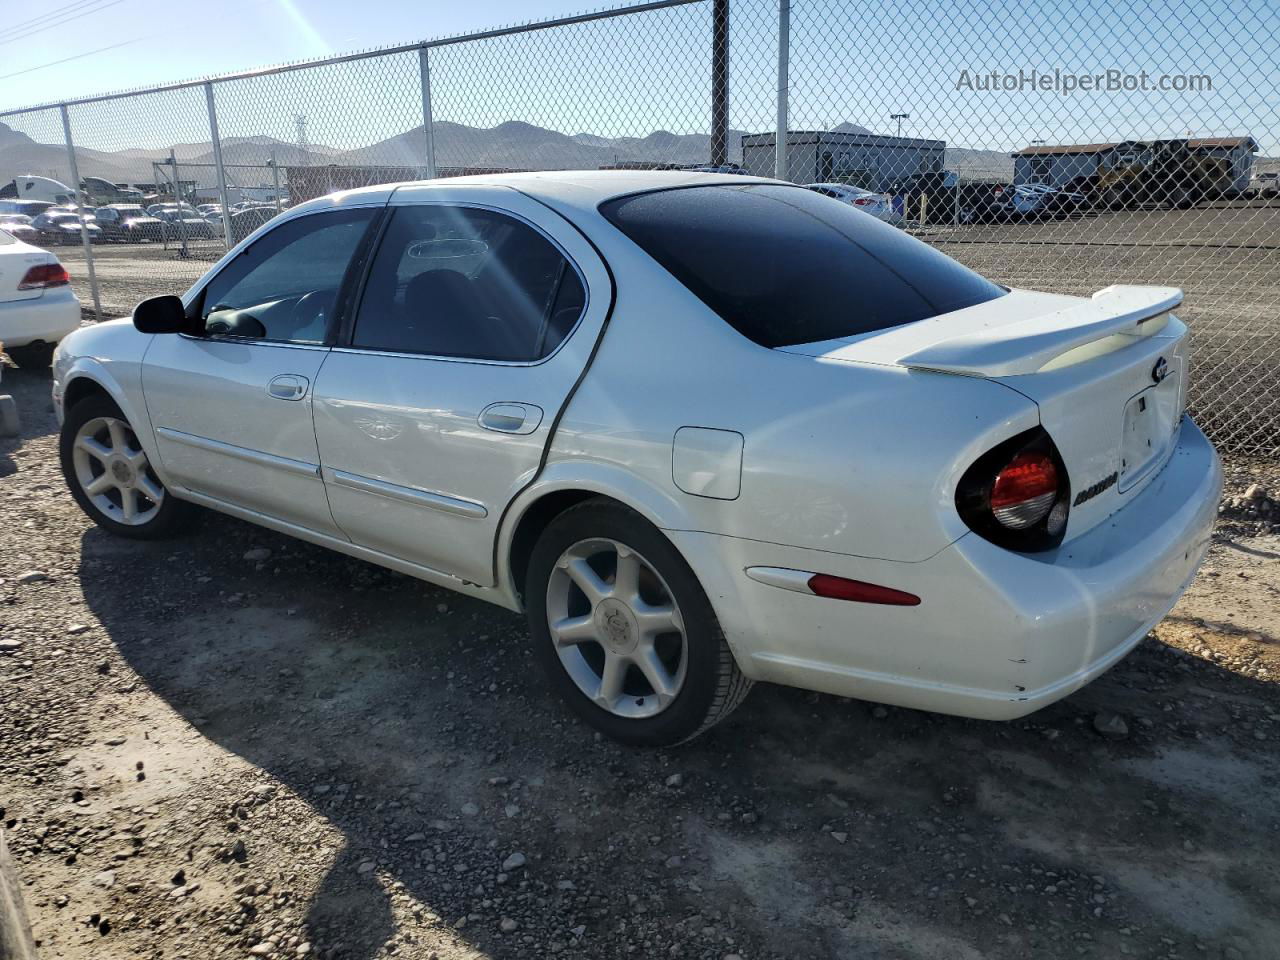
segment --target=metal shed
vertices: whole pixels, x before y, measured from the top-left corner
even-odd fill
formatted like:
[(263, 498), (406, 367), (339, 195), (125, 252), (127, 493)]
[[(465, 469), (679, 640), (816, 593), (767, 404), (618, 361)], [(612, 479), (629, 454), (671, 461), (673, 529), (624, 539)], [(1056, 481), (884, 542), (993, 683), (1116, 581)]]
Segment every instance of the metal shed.
[[(887, 191), (893, 183), (919, 174), (942, 173), (945, 155), (945, 141), (849, 132), (813, 131), (789, 131), (787, 136), (788, 160), (788, 180), (798, 183), (841, 182), (878, 192)], [(742, 135), (743, 167), (747, 173), (763, 176), (774, 176), (776, 133), (759, 133)]]

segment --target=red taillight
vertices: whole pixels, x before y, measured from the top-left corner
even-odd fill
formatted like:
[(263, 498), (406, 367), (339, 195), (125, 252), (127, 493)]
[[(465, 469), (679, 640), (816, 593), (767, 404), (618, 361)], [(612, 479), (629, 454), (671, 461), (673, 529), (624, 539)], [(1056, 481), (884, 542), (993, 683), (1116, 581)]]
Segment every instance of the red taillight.
[(18, 286), (17, 290), (26, 290), (41, 289), (65, 285), (69, 283), (69, 276), (64, 267), (58, 263), (37, 265), (28, 270)]
[(1043, 452), (1022, 452), (1013, 458), (997, 475), (991, 488), (990, 505), (995, 518), (1005, 527), (1016, 530), (1026, 529), (1040, 522), (1049, 513), (1058, 497), (1059, 484), (1058, 471), (1052, 459)]
[(859, 206), (864, 206), (873, 205), (877, 202), (877, 198), (873, 197), (858, 197), (853, 200), (853, 204)]
[(808, 581), (808, 587), (817, 596), (850, 601), (892, 605), (911, 606), (920, 605), (920, 598), (912, 594), (875, 584), (824, 574), (815, 574)]

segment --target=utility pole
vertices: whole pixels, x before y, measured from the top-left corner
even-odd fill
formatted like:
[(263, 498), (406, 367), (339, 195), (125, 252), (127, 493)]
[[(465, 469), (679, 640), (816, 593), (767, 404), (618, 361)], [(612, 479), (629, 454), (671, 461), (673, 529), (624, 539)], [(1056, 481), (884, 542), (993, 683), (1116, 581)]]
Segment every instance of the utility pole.
[(889, 118), (897, 121), (897, 136), (901, 138), (902, 124), (902, 120), (910, 117), (910, 113), (903, 112), (901, 113), (892, 113)]
[(722, 166), (728, 163), (728, 94), (729, 46), (729, 0), (713, 0), (712, 18), (713, 22), (712, 81), (711, 95), (712, 103), (710, 162), (712, 166)]

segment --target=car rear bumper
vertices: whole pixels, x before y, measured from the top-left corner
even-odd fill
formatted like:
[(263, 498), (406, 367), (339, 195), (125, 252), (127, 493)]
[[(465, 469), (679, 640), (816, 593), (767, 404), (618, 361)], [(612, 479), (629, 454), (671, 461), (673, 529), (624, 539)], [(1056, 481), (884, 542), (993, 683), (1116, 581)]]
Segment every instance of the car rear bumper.
[[(1222, 471), (1216, 452), (1195, 424), (1185, 419), (1173, 457), (1155, 479), (1106, 522), (1052, 552), (1036, 555), (1014, 554), (971, 533), (919, 564), (874, 560), (697, 533), (669, 533), (701, 579), (743, 671), (755, 678), (840, 695), (983, 719), (1009, 719), (1028, 714), (1079, 689), (1128, 654), (1176, 602), (1197, 571), (1207, 549), (1221, 491)], [(907, 591), (921, 598), (919, 606), (887, 606), (827, 599), (754, 581), (743, 572), (754, 565), (831, 574)]]
[(20, 347), (36, 341), (55, 343), (80, 326), (81, 318), (80, 303), (70, 287), (64, 286), (47, 290), (40, 296), (34, 299), (0, 302), (0, 341), (7, 347)]

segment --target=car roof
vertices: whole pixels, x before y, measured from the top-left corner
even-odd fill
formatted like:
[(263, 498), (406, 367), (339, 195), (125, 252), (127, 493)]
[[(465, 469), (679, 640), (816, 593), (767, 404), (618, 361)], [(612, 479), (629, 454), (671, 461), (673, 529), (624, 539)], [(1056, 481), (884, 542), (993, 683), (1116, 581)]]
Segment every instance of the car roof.
[(794, 186), (771, 178), (686, 171), (569, 170), (475, 175), (377, 185), (344, 191), (308, 201), (291, 209), (289, 214), (299, 214), (337, 202), (344, 203), (387, 198), (403, 188), (429, 186), (486, 186), (511, 188), (536, 198), (557, 201), (584, 210), (593, 210), (605, 201), (634, 193), (691, 186), (721, 184), (738, 186), (754, 183)]

